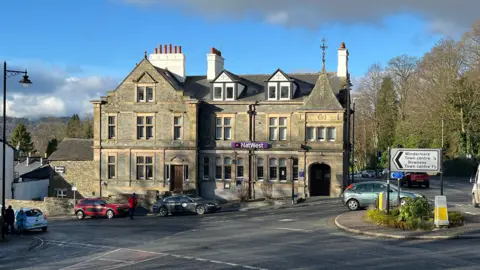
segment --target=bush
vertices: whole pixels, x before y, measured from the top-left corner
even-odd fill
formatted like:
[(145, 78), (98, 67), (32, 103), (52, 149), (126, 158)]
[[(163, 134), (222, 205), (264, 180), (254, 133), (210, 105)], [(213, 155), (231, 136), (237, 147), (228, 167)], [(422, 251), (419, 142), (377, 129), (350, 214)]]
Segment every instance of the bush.
[(401, 209), (394, 209), (388, 214), (380, 210), (376, 209), (367, 209), (366, 219), (376, 223), (377, 225), (381, 225), (393, 228), (396, 228), (404, 230), (414, 230), (419, 229), (428, 230), (432, 230), (434, 225), (432, 220), (425, 220), (417, 218), (412, 218), (407, 221), (403, 221), (399, 219)]
[(248, 200), (249, 195), (249, 191), (248, 184), (242, 183), (241, 185), (237, 186), (237, 191), (240, 201), (244, 202)]
[(448, 212), (448, 215), (450, 226), (451, 227), (461, 226), (464, 225), (465, 219), (461, 212), (455, 211), (452, 211)]
[(263, 184), (262, 184), (261, 188), (263, 195), (266, 200), (271, 200), (273, 197), (273, 185), (270, 183), (265, 183)]
[(413, 199), (410, 198), (406, 198), (406, 204), (400, 208), (398, 217), (399, 221), (417, 222), (413, 220), (428, 220), (432, 214), (432, 210), (430, 204), (426, 198), (421, 197)]

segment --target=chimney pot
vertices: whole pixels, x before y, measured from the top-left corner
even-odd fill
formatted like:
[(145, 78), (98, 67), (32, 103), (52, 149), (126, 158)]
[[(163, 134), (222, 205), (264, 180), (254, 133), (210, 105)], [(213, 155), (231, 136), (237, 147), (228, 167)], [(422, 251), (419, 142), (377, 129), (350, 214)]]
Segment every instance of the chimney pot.
[(171, 55), (172, 51), (172, 44), (169, 44), (169, 52)]
[(158, 50), (159, 54), (162, 54), (162, 46), (160, 43), (159, 46)]
[(45, 152), (44, 157), (47, 158), (47, 153), (46, 154)]
[(158, 48), (154, 48), (154, 54), (158, 54)]
[(177, 54), (177, 46), (174, 46), (174, 53)]
[(216, 50), (213, 46), (211, 49), (211, 54), (216, 54)]
[(167, 49), (167, 45), (164, 45), (164, 53), (167, 54), (168, 53)]
[(345, 49), (346, 47), (344, 42), (341, 42), (340, 47), (341, 49)]
[(182, 52), (182, 46), (178, 46), (179, 53), (181, 54)]

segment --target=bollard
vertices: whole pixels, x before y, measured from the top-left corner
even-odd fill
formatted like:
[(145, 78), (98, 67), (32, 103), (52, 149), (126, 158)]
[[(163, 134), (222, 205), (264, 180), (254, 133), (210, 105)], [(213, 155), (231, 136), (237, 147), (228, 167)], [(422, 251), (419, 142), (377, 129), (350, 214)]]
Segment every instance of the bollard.
[(378, 204), (377, 206), (379, 210), (385, 210), (387, 206), (386, 203), (385, 195), (384, 195), (385, 193), (384, 192), (380, 192), (378, 198)]
[(449, 224), (448, 216), (447, 203), (446, 196), (435, 196), (435, 203), (434, 218), (434, 222), (435, 226), (439, 227), (442, 226), (448, 226)]

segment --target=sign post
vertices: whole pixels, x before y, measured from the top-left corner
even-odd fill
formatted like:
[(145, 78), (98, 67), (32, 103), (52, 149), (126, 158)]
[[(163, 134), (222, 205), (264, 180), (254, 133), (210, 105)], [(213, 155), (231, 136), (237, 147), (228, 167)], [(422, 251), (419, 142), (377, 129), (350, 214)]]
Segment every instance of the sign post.
[[(386, 208), (387, 214), (389, 214), (390, 202), (390, 182), (391, 174), (390, 176), (391, 168), (391, 162), (389, 162), (388, 171), (387, 183), (386, 198)], [(391, 149), (392, 148), (388, 147), (388, 159), (391, 160)]]
[(74, 203), (74, 208), (76, 204), (76, 195), (77, 187), (76, 186), (72, 186), (73, 195)]
[(391, 174), (391, 178), (396, 179), (397, 179), (398, 192), (397, 197), (398, 204), (400, 207), (401, 200), (400, 198), (401, 186), (400, 182), (403, 177), (403, 173), (401, 172), (392, 172)]

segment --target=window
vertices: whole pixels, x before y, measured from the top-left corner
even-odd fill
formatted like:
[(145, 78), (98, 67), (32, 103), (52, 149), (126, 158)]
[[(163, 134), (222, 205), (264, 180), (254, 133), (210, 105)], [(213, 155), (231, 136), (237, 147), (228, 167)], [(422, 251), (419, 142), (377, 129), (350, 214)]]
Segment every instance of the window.
[(314, 141), (315, 139), (315, 134), (314, 134), (315, 129), (312, 127), (307, 127), (306, 134), (306, 139), (309, 141)]
[(116, 137), (116, 131), (115, 133), (116, 127), (116, 117), (114, 116), (108, 116), (108, 139), (112, 139)]
[(244, 176), (244, 169), (243, 160), (242, 158), (238, 158), (237, 161), (237, 168), (236, 166), (237, 172), (237, 177), (239, 178), (243, 178)]
[(68, 195), (66, 195), (66, 190), (64, 189), (57, 189), (56, 192), (56, 197), (59, 198), (64, 198)]
[(184, 165), (184, 172), (185, 180), (188, 181), (189, 180), (188, 169), (188, 165)]
[(289, 86), (281, 86), (280, 89), (280, 98), (283, 99), (288, 99), (289, 97)]
[(215, 179), (220, 180), (222, 179), (222, 161), (220, 157), (217, 157), (215, 161)]
[(360, 192), (372, 192), (373, 190), (373, 184), (361, 184), (356, 187), (355, 191)]
[(325, 128), (323, 127), (318, 127), (317, 130), (317, 140), (320, 141), (324, 141), (325, 139)]
[(153, 138), (153, 116), (137, 116), (137, 139), (139, 140), (144, 139), (148, 140)]
[(287, 160), (285, 159), (279, 159), (279, 177), (281, 181), (286, 181), (287, 179)]
[(222, 87), (214, 87), (214, 99), (222, 99)]
[(298, 181), (299, 174), (298, 167), (298, 159), (296, 158), (293, 159), (292, 177), (294, 181)]
[(232, 87), (226, 87), (226, 99), (234, 99), (234, 88)]
[(153, 89), (152, 87), (148, 87), (138, 86), (137, 89), (137, 102), (149, 102), (153, 101)]
[(278, 140), (283, 141), (287, 140), (287, 118), (285, 117), (271, 117), (269, 120), (269, 140), (271, 141)]
[(336, 139), (336, 128), (332, 127), (328, 127), (330, 128), (327, 128), (327, 137), (328, 141), (335, 141)]
[(268, 99), (277, 99), (276, 94), (276, 86), (269, 86), (268, 89)]
[(219, 140), (231, 140), (232, 138), (232, 118), (230, 117), (217, 117), (216, 120), (216, 139)]
[(174, 119), (174, 140), (181, 140), (182, 138), (182, 128), (183, 120), (181, 116), (175, 116)]
[(170, 177), (169, 178), (170, 174), (170, 170), (169, 165), (164, 165), (164, 177), (165, 177), (164, 179), (168, 181)]
[(373, 184), (373, 192), (384, 192), (386, 190), (386, 186), (382, 184), (378, 184), (377, 183)]
[(137, 156), (136, 159), (137, 179), (138, 180), (153, 179), (153, 157), (151, 156)]
[(116, 176), (115, 171), (116, 173), (115, 165), (116, 167), (116, 157), (114, 156), (108, 156), (108, 179), (114, 179)]
[(261, 158), (260, 157), (257, 161), (257, 180), (259, 181), (263, 181), (264, 177), (264, 160)]
[(231, 180), (231, 166), (232, 162), (231, 158), (227, 157), (225, 158), (224, 159), (224, 179), (227, 180)]
[(277, 180), (278, 175), (277, 174), (277, 160), (273, 158), (269, 160), (269, 179), (273, 181), (273, 180)]
[(209, 159), (208, 157), (204, 157), (203, 160), (203, 179), (209, 179)]

